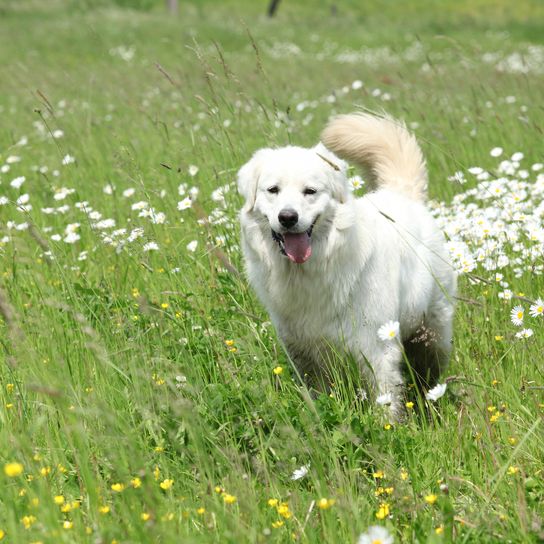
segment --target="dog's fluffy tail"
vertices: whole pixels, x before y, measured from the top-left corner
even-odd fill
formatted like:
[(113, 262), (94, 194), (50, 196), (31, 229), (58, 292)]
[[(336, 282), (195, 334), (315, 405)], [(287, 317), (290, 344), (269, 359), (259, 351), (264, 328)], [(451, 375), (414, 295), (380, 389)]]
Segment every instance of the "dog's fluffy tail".
[(404, 124), (389, 117), (379, 117), (364, 113), (355, 113), (347, 115), (341, 115), (332, 119), (321, 134), (321, 139), (325, 146), (342, 158), (357, 164), (366, 170), (372, 188), (386, 188), (402, 193), (411, 198), (422, 201), (426, 199), (427, 179), (427, 170), (421, 150), (414, 136), (409, 132)]

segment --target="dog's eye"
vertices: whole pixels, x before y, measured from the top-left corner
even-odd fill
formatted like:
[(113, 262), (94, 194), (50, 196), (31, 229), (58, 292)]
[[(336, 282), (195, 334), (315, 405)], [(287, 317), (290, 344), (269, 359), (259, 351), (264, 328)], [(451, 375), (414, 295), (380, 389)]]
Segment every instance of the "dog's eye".
[(313, 188), (305, 188), (303, 192), (304, 195), (312, 195), (316, 194), (317, 190)]
[(272, 194), (276, 194), (279, 193), (279, 187), (277, 186), (273, 186), (269, 188), (268, 187), (267, 191)]

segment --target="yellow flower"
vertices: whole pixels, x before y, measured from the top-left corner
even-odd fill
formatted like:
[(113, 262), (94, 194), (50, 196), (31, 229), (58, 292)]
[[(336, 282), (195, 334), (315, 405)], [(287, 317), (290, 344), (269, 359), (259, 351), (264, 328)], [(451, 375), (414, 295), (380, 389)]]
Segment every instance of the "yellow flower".
[(373, 477), (377, 479), (381, 479), (385, 478), (385, 474), (382, 470), (378, 470), (372, 474)]
[(0, 528), (0, 540), (2, 540), (5, 536), (6, 533), (2, 530)]
[(31, 515), (29, 516), (27, 515), (22, 518), (21, 521), (25, 529), (29, 529), (37, 520), (37, 518), (36, 517)]
[(87, 535), (91, 535), (93, 531), (94, 530), (90, 527), (89, 526), (85, 527), (85, 532)]
[(391, 430), (392, 426), (390, 423), (388, 423), (384, 425), (384, 429), (387, 430)]
[(73, 521), (65, 520), (63, 523), (63, 528), (68, 530), (73, 528)]
[(286, 519), (288, 519), (292, 517), (292, 513), (289, 509), (288, 503), (284, 502), (281, 502), (277, 507), (277, 513)]
[(509, 444), (512, 445), (516, 445), (517, 443), (517, 438), (513, 437), (509, 437), (508, 440)]
[(199, 507), (196, 511), (198, 515), (203, 515), (206, 511), (204, 507)]
[(503, 335), (495, 335), (495, 338), (494, 336), (495, 341), (501, 341), (505, 338), (504, 337)]
[(155, 466), (154, 471), (153, 469), (153, 474), (156, 481), (159, 479), (160, 475), (160, 470), (158, 466)]
[(170, 512), (167, 513), (161, 517), (161, 521), (172, 521), (174, 518), (174, 514)]
[(413, 409), (414, 405), (414, 402), (409, 401), (408, 403), (407, 401), (405, 405), (408, 410), (409, 410)]
[(142, 487), (142, 480), (137, 476), (133, 478), (130, 481), (130, 485), (135, 489), (139, 489), (137, 488)]
[(271, 507), (276, 507), (278, 504), (278, 499), (272, 498), (268, 500), (268, 505)]
[(228, 339), (230, 340), (225, 340), (225, 345), (228, 347), (232, 347), (234, 344), (235, 343), (234, 340), (232, 340)]
[(7, 386), (6, 387), (7, 393), (11, 393), (14, 389), (14, 385), (13, 383), (9, 383), (5, 385)]
[(237, 500), (238, 499), (234, 496), (227, 493), (224, 493), (223, 496), (223, 501), (227, 504), (232, 504), (236, 502)]
[(379, 508), (375, 515), (376, 519), (382, 520), (386, 518), (390, 513), (390, 509), (388, 504), (386, 503), (382, 503)]
[(318, 500), (317, 505), (320, 509), (324, 510), (328, 509), (335, 504), (335, 499), (332, 499), (322, 498)]
[(62, 511), (60, 512), (66, 513), (70, 512), (72, 509), (72, 505), (69, 503), (62, 505), (60, 509)]
[(110, 507), (107, 505), (102, 505), (104, 506), (100, 506), (98, 509), (101, 514), (106, 514), (110, 512)]
[(434, 494), (429, 494), (424, 497), (425, 502), (426, 502), (431, 505), (433, 505), (436, 501), (438, 497)]
[(160, 486), (163, 490), (167, 490), (171, 488), (174, 483), (174, 480), (172, 479), (165, 479), (159, 484)]
[(224, 489), (220, 486), (215, 486), (214, 491), (215, 489), (215, 492), (219, 494), (224, 492)]
[(507, 471), (507, 474), (510, 475), (514, 475), (518, 473), (520, 469), (519, 468), (519, 467), (514, 466), (510, 466)]
[(154, 448), (154, 451), (160, 453), (164, 452), (164, 447), (162, 446), (158, 446)]
[(48, 476), (51, 472), (51, 467), (47, 466), (40, 468), (40, 475), (44, 477)]
[(144, 521), (148, 521), (150, 519), (151, 515), (149, 513), (145, 512), (143, 512), (140, 517)]
[(22, 474), (24, 469), (23, 465), (21, 463), (15, 462), (11, 462), (4, 465), (4, 472), (6, 476), (11, 477), (16, 477)]
[(163, 309), (167, 309), (169, 306), (169, 304), (165, 302), (163, 303), (161, 303), (161, 308)]
[(54, 497), (54, 503), (58, 505), (62, 505), (63, 504), (65, 500), (64, 496), (60, 495), (58, 495)]
[(444, 532), (444, 528), (443, 526), (439, 526), (435, 529), (435, 533), (438, 535), (442, 534)]
[(272, 525), (273, 528), (279, 528), (284, 525), (284, 522), (281, 520), (280, 520), (273, 522)]
[(406, 481), (408, 479), (409, 475), (407, 471), (403, 469), (401, 469), (400, 476), (403, 481)]
[(283, 371), (283, 367), (279, 366), (278, 366), (273, 369), (273, 373), (276, 375), (280, 375)]
[(111, 485), (111, 489), (116, 492), (122, 492), (125, 488), (125, 484), (121, 483), (115, 483)]

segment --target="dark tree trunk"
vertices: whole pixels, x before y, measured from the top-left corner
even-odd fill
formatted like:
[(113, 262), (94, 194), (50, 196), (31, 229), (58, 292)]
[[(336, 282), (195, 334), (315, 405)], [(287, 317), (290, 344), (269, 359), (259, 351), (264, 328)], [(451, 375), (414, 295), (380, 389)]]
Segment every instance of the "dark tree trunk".
[(281, 0), (271, 0), (268, 9), (268, 15), (269, 17), (273, 17), (275, 14), (277, 10), (279, 4)]

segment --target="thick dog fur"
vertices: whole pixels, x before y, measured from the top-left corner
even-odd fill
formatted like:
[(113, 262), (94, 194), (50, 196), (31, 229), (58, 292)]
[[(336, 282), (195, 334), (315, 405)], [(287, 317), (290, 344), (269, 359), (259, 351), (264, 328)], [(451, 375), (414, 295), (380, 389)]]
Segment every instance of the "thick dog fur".
[[(406, 354), (420, 381), (426, 386), (432, 385), (446, 365), (451, 351), (453, 308), (456, 278), (444, 246), (444, 239), (425, 206), (427, 175), (424, 159), (415, 139), (400, 122), (365, 114), (351, 114), (334, 118), (322, 133), (322, 143), (311, 149), (290, 146), (278, 149), (261, 149), (239, 170), (238, 187), (246, 202), (241, 212), (242, 244), (249, 281), (265, 306), (291, 358), (312, 385), (325, 380), (326, 364), (332, 351), (354, 357), (364, 376), (374, 384), (377, 394), (391, 393), (393, 415), (400, 416), (402, 411), (403, 362)], [(371, 191), (362, 198), (354, 198), (348, 186), (345, 161), (352, 161), (366, 170)], [(378, 328), (389, 321), (400, 322), (400, 341), (382, 341), (378, 335)], [(286, 213), (292, 224), (287, 225)]]

